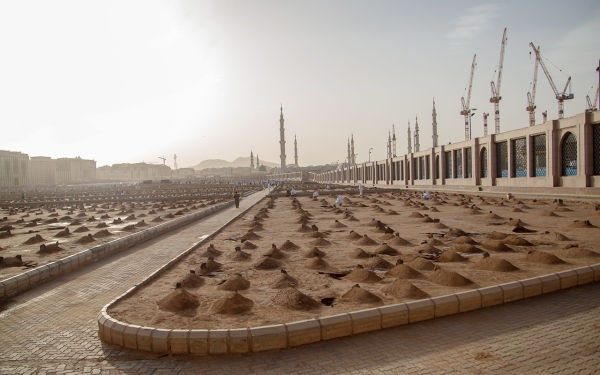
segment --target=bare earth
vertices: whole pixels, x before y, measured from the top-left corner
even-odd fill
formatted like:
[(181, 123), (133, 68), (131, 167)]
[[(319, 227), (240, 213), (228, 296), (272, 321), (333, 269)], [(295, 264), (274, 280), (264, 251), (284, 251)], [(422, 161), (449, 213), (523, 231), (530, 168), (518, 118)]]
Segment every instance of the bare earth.
[[(347, 193), (341, 209), (332, 207), (336, 197), (323, 195), (317, 200), (305, 196), (297, 198), (300, 208), (289, 197), (264, 200), (210, 241), (217, 251), (207, 251), (208, 245), (197, 249), (154, 281), (109, 309), (109, 315), (131, 324), (173, 329), (211, 329), (261, 326), (301, 320), (403, 302), (428, 296), (436, 296), (538, 276), (600, 262), (600, 213), (592, 203), (540, 201), (491, 198), (466, 197), (456, 194), (432, 194), (432, 200), (422, 200), (416, 192), (370, 194), (364, 198)], [(240, 295), (253, 302), (243, 302), (250, 310), (239, 313), (239, 304), (216, 312), (216, 306), (222, 306), (225, 301), (216, 302), (224, 297), (240, 299)], [(190, 281), (190, 270), (196, 270), (195, 279), (201, 286), (185, 287), (187, 300), (181, 301), (181, 290), (176, 290), (176, 283)], [(397, 251), (399, 255), (378, 254), (369, 258), (352, 258), (358, 248), (367, 253)], [(221, 265), (217, 271), (205, 272), (201, 264), (210, 265), (209, 256)], [(521, 219), (521, 227), (535, 232), (516, 233), (510, 219)], [(372, 226), (378, 219), (401, 238)], [(259, 237), (242, 243), (242, 238), (251, 227)], [(405, 263), (388, 274), (384, 260), (394, 266), (400, 258)], [(229, 278), (238, 293), (220, 289)], [(273, 288), (274, 283), (284, 277), (282, 267), (292, 279), (279, 283), (280, 289)], [(500, 240), (487, 238), (493, 232), (513, 236)], [(273, 269), (257, 269), (258, 263), (265, 262), (275, 263)], [(439, 219), (439, 223), (425, 221), (413, 212)], [(452, 236), (451, 229), (460, 229), (467, 233), (465, 237)], [(303, 212), (310, 231), (300, 232)], [(284, 249), (287, 240), (297, 245), (298, 249)], [(360, 235), (361, 239), (349, 239), (350, 230)], [(373, 240), (373, 244), (365, 244), (364, 234)], [(255, 243), (256, 249), (247, 248), (246, 242)], [(240, 276), (250, 284), (245, 290)], [(233, 249), (239, 245), (247, 256)], [(467, 242), (472, 242), (476, 249), (468, 249)], [(433, 259), (433, 263), (427, 263), (425, 258)], [(310, 229), (315, 224), (319, 231)]]

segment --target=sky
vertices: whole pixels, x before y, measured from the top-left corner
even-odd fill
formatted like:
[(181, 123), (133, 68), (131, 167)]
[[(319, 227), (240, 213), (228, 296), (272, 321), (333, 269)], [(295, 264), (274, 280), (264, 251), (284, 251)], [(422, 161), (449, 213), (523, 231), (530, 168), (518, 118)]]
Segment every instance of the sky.
[[(574, 99), (565, 102), (565, 118), (585, 111), (587, 94), (593, 98), (598, 82), (597, 68), (600, 56), (600, 3), (596, 0), (565, 1), (541, 0), (491, 2), (477, 1), (382, 1), (325, 0), (111, 1), (0, 1), (0, 149), (24, 152), (31, 156), (74, 157), (97, 160), (97, 166), (141, 162), (162, 163), (163, 155), (172, 168), (175, 153), (179, 167), (189, 167), (209, 158), (231, 160), (253, 153), (263, 160), (279, 163), (279, 126), (280, 104), (284, 113), (287, 163), (293, 163), (296, 135), (300, 166), (345, 162), (348, 138), (353, 134), (357, 162), (372, 160), (385, 159), (388, 133), (395, 125), (398, 156), (407, 153), (407, 125), (419, 122), (421, 151), (432, 147), (432, 102), (435, 98), (440, 145), (464, 140), (464, 118), (460, 114), (462, 97), (466, 95), (473, 54), (477, 54), (470, 107), (478, 109), (472, 119), (472, 137), (483, 136), (483, 112), (487, 112), (489, 134), (494, 132), (490, 82), (495, 79), (503, 30), (508, 28), (500, 101), (501, 132), (528, 127), (527, 94), (531, 86), (535, 58), (528, 43), (539, 45), (546, 65), (560, 92), (571, 75)], [(557, 101), (541, 68), (538, 73), (536, 123), (542, 123), (542, 111), (547, 110), (549, 120), (558, 118)]]

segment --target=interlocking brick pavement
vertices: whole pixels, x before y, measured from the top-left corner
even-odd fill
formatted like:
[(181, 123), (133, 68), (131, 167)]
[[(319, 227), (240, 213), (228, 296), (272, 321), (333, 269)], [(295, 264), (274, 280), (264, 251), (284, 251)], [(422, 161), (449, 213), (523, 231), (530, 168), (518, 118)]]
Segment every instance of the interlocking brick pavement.
[[(64, 276), (21, 295), (0, 307), (0, 374), (274, 374), (438, 374), (451, 372), (470, 374), (497, 373), (537, 373), (552, 374), (595, 373), (600, 365), (600, 284), (594, 284), (536, 298), (405, 326), (318, 343), (290, 350), (249, 355), (221, 357), (160, 356), (121, 349), (103, 343), (98, 339), (96, 317), (102, 307), (205, 235), (218, 228), (240, 212), (233, 207)], [(258, 193), (241, 201), (242, 209), (256, 202), (265, 193)]]

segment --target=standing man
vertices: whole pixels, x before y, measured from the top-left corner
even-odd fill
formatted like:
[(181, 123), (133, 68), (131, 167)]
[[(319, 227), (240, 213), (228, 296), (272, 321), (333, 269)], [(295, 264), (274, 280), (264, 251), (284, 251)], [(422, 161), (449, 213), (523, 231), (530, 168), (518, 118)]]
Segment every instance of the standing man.
[(236, 191), (234, 194), (234, 200), (236, 208), (239, 208), (240, 196), (238, 192)]
[(359, 188), (359, 193), (362, 198), (363, 195), (363, 187), (362, 183), (359, 182), (358, 186)]

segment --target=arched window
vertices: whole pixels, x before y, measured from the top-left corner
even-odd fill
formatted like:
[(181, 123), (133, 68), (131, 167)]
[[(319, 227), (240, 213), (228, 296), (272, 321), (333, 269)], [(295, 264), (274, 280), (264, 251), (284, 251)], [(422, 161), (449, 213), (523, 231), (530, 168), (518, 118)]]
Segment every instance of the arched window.
[(487, 149), (488, 148), (484, 147), (481, 150), (480, 158), (481, 164), (481, 177), (483, 178), (487, 178), (488, 176), (488, 164)]
[(563, 137), (563, 141), (561, 149), (562, 155), (562, 176), (570, 176), (577, 175), (577, 140), (574, 134), (569, 132)]

